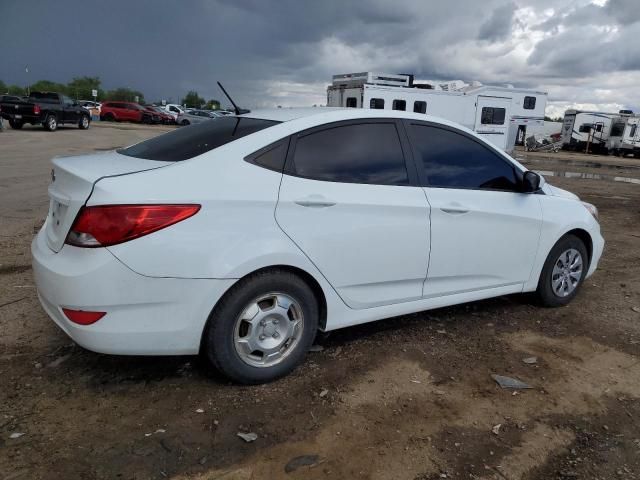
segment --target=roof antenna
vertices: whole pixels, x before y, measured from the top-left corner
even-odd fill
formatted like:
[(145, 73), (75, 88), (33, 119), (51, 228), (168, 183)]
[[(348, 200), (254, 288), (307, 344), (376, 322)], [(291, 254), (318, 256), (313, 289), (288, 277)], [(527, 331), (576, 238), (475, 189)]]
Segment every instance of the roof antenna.
[(250, 113), (250, 110), (244, 109), (239, 108), (233, 100), (219, 81), (217, 81), (218, 86), (219, 86), (225, 95), (234, 107), (235, 114), (238, 115), (249, 113)]

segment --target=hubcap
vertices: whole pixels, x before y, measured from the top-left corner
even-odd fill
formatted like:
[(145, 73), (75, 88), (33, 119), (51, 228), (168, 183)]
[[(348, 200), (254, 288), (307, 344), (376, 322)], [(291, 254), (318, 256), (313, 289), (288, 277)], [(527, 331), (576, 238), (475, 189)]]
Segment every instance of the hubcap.
[(87, 117), (83, 117), (82, 123), (84, 128), (85, 126), (85, 129), (88, 124), (88, 122)]
[(281, 293), (269, 293), (258, 298), (247, 305), (236, 320), (234, 330), (234, 344), (236, 352), (245, 363), (258, 367), (270, 367), (284, 360), (295, 348), (300, 340), (304, 324), (302, 309), (297, 301), (288, 295)]
[(568, 249), (562, 253), (556, 261), (552, 272), (551, 283), (552, 289), (555, 294), (560, 297), (565, 297), (571, 294), (577, 288), (582, 276), (583, 264), (583, 260), (580, 252), (575, 249)]
[(49, 127), (53, 129), (54, 128), (56, 127), (56, 122), (55, 118), (51, 117), (49, 120)]

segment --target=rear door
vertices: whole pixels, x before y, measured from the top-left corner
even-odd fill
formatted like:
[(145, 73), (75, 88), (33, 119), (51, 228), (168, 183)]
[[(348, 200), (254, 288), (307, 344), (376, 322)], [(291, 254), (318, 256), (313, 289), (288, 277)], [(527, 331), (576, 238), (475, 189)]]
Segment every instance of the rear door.
[(479, 96), (476, 105), (476, 118), (474, 130), (483, 138), (500, 148), (504, 150), (507, 145), (507, 130), (509, 115), (509, 109), (511, 102), (510, 98), (499, 97)]
[(542, 221), (542, 211), (538, 195), (520, 193), (519, 176), (513, 164), (477, 139), (458, 130), (440, 125), (408, 121), (407, 128), (420, 178), (431, 207), (431, 251), (428, 275), (424, 287), (424, 297), (433, 297), (501, 287), (512, 287), (515, 291), (529, 279), (537, 251)]
[(420, 299), (427, 270), (429, 250), (429, 207), (424, 192), (416, 183), (415, 169), (407, 159), (401, 141), (402, 130), (394, 120), (362, 120), (350, 122), (339, 122), (303, 132), (292, 138), (276, 211), (277, 223), (324, 275), (348, 306), (356, 309)]

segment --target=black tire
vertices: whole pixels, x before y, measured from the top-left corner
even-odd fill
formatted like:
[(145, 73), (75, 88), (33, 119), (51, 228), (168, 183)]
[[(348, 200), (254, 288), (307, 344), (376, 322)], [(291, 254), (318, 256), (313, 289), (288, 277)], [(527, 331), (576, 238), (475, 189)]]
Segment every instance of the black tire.
[(103, 121), (107, 121), (112, 122), (116, 121), (116, 119), (113, 113), (109, 112), (110, 113), (106, 113), (102, 118)]
[[(313, 342), (318, 329), (319, 308), (317, 300), (312, 290), (301, 278), (290, 272), (282, 270), (272, 270), (254, 274), (240, 281), (229, 290), (218, 303), (210, 315), (202, 337), (201, 353), (212, 366), (232, 381), (243, 384), (258, 384), (272, 381), (289, 373), (302, 362)], [(271, 366), (253, 366), (243, 360), (236, 350), (234, 338), (237, 319), (246, 307), (261, 296), (273, 292), (282, 293), (294, 299), (300, 307), (303, 317), (303, 329), (297, 342), (281, 361)]]
[(11, 119), (9, 121), (9, 125), (10, 125), (12, 129), (14, 129), (18, 130), (22, 128), (24, 124), (22, 121), (18, 121)]
[(83, 129), (85, 130), (89, 128), (90, 124), (90, 117), (87, 115), (82, 115), (78, 123), (78, 125), (79, 129)]
[(185, 119), (181, 121), (180, 125), (182, 126), (186, 126), (190, 125), (190, 122), (187, 120)]
[[(579, 291), (589, 268), (589, 256), (584, 242), (576, 236), (569, 234), (561, 238), (554, 246), (551, 250), (546, 260), (541, 273), (536, 293), (541, 304), (546, 307), (557, 307), (564, 306), (571, 302)], [(554, 265), (560, 260), (561, 254), (571, 249), (577, 250), (580, 254), (582, 259), (582, 272), (576, 286), (568, 295), (564, 296), (557, 295), (554, 291), (552, 286)]]
[(56, 116), (52, 114), (49, 114), (45, 119), (42, 125), (43, 125), (44, 129), (51, 132), (56, 131), (58, 126), (58, 122)]

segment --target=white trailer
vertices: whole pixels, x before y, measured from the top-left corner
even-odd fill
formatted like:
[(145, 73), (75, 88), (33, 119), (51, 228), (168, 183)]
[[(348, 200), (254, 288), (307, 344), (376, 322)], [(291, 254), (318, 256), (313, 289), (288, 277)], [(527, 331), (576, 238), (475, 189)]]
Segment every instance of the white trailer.
[(357, 73), (334, 75), (332, 83), (327, 90), (327, 106), (341, 107), (405, 110), (437, 116), (460, 124), (471, 129), (505, 151), (513, 150), (517, 136), (522, 141), (526, 136), (526, 128), (534, 125), (539, 127), (543, 125), (547, 96), (545, 92), (515, 88), (511, 85), (503, 86), (488, 86), (475, 82), (468, 84), (461, 81), (453, 81), (439, 84), (433, 83), (414, 82), (413, 75), (364, 72)]
[(624, 123), (626, 117), (630, 114), (624, 113), (611, 113), (591, 111), (585, 111), (570, 109), (565, 112), (562, 130), (562, 137), (563, 149), (586, 151), (588, 145), (589, 151), (604, 153), (608, 152), (608, 144), (614, 125)]

